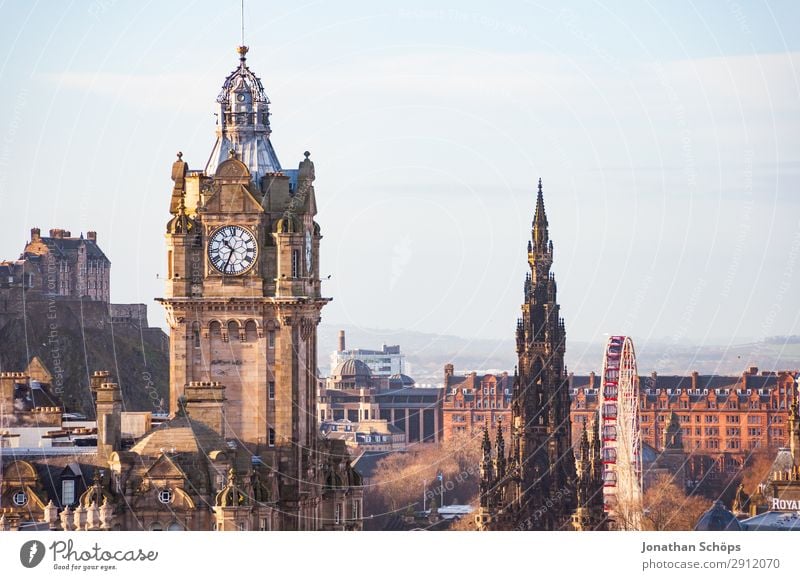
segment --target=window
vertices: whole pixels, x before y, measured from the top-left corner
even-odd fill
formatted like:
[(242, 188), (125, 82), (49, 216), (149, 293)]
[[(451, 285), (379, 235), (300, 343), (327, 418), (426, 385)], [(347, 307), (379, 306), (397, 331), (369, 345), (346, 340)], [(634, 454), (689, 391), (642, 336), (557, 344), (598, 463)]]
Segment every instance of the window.
[(269, 522), (269, 518), (263, 517), (261, 518), (260, 519), (260, 523), (259, 527), (260, 531), (269, 531), (270, 529)]
[(268, 435), (268, 444), (271, 448), (275, 446), (275, 431), (273, 428), (269, 428)]
[(28, 497), (24, 490), (19, 490), (13, 494), (12, 499), (14, 505), (20, 507), (25, 506), (28, 502)]
[(340, 523), (341, 515), (341, 504), (337, 503), (336, 505), (335, 503), (334, 517), (334, 521), (335, 525)]
[(741, 421), (739, 415), (727, 415), (725, 420), (729, 423), (737, 424)]
[(273, 381), (269, 381), (268, 384), (268, 396), (269, 400), (274, 400), (275, 398), (275, 382)]
[(292, 265), (291, 263), (292, 271), (292, 278), (296, 278), (300, 277), (300, 254), (299, 250), (294, 249), (296, 250), (292, 250)]
[(159, 491), (158, 496), (159, 501), (163, 504), (167, 504), (171, 503), (173, 496), (172, 491), (168, 489), (164, 489)]
[(271, 329), (268, 333), (268, 348), (273, 349), (275, 348), (275, 331)]
[(748, 415), (748, 419), (747, 423), (753, 425), (760, 425), (761, 423), (761, 417), (756, 415)]
[(62, 480), (62, 484), (61, 501), (62, 506), (67, 506), (72, 505), (75, 501), (75, 481), (71, 479), (67, 480)]
[(246, 523), (242, 522), (241, 522), (237, 524), (237, 527), (239, 531), (247, 531), (248, 528)]
[(360, 504), (359, 500), (353, 500), (352, 503), (352, 519), (357, 520), (360, 518)]

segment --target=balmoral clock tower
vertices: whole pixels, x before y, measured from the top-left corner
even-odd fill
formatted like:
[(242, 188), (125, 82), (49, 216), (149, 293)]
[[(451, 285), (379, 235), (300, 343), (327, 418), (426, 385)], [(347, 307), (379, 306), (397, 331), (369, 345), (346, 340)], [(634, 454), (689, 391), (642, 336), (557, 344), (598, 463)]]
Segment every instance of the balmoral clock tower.
[[(161, 299), (171, 330), (171, 413), (176, 413), (184, 395), (199, 392), (186, 386), (203, 382), (205, 401), (192, 401), (193, 418), (203, 419), (200, 409), (209, 408), (208, 423), (213, 424), (229, 443), (248, 450), (280, 477), (282, 510), (300, 516), (296, 529), (316, 529), (320, 526), (302, 522), (320, 517), (312, 499), (319, 494), (320, 446), (316, 417), (316, 334), (322, 308), (330, 299), (320, 296), (318, 257), (321, 234), (315, 217), (314, 166), (307, 151), (297, 170), (282, 169), (270, 140), (270, 103), (259, 78), (246, 65), (247, 47), (238, 47), (239, 65), (226, 79), (217, 100), (216, 141), (204, 171), (190, 171), (180, 152), (172, 170), (173, 188), (166, 236), (168, 271), (165, 298)], [(212, 412), (222, 401), (223, 416), (214, 420)]]

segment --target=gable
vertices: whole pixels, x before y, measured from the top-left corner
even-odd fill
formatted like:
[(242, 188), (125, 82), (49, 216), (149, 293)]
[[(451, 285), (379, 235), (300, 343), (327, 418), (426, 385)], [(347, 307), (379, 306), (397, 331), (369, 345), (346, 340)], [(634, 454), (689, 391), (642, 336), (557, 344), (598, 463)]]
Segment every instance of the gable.
[(228, 184), (216, 182), (213, 188), (213, 194), (209, 200), (205, 203), (205, 211), (209, 213), (263, 213), (263, 208), (246, 186), (240, 183), (232, 183)]
[(156, 479), (156, 480), (167, 479), (179, 479), (183, 480), (187, 479), (186, 474), (172, 461), (163, 453), (146, 471), (144, 474), (144, 478)]

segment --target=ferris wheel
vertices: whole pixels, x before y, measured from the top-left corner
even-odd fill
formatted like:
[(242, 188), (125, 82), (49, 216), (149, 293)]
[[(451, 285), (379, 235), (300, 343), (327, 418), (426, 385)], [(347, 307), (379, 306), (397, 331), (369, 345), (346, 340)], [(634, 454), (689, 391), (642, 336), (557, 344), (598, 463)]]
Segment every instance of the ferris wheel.
[(600, 395), (600, 409), (604, 494), (604, 506), (610, 520), (617, 529), (634, 530), (641, 529), (642, 497), (642, 452), (639, 417), (639, 384), (634, 347), (631, 338), (624, 336), (611, 336), (607, 342), (603, 364), (602, 387)]

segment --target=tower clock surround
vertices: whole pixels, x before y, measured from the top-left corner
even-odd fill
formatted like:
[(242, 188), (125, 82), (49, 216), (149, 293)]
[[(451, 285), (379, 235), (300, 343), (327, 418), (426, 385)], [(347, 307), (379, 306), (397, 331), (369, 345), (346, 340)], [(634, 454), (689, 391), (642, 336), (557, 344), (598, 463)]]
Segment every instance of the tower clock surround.
[(255, 234), (246, 226), (230, 224), (219, 227), (212, 231), (208, 237), (207, 250), (207, 257), (212, 268), (223, 275), (237, 276), (249, 272), (257, 262), (259, 255), (258, 243)]

